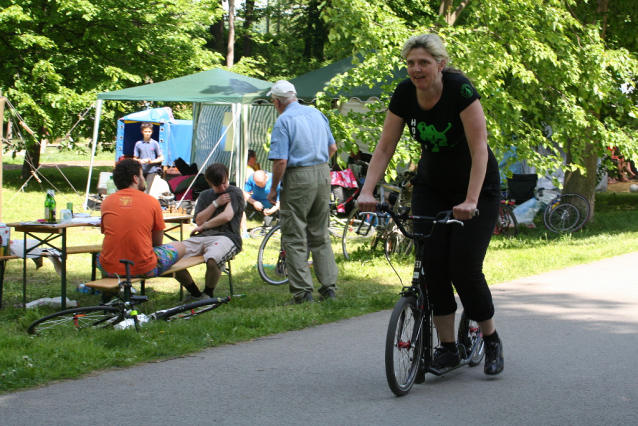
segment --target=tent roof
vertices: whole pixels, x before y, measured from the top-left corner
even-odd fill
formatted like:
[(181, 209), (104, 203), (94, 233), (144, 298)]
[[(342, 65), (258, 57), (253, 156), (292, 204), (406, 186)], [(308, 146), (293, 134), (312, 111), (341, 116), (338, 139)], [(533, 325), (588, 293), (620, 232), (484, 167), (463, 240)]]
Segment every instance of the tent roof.
[(157, 83), (150, 84), (109, 92), (98, 93), (98, 99), (107, 100), (124, 100), (190, 102), (242, 103), (249, 103), (260, 97), (259, 93), (270, 88), (273, 83), (245, 76), (218, 68)]
[(134, 121), (147, 122), (174, 122), (175, 120), (171, 108), (167, 107), (161, 108), (154, 108), (136, 112), (129, 114), (119, 119), (123, 121), (126, 120)]
[[(289, 81), (295, 86), (297, 93), (297, 97), (305, 101), (309, 102), (316, 98), (318, 92), (323, 92), (325, 88), (329, 83), (331, 79), (340, 74), (344, 74), (355, 67), (352, 62), (353, 57), (351, 56), (314, 71), (302, 75)], [(372, 97), (380, 97), (384, 94), (381, 88), (382, 83), (380, 82), (371, 88), (366, 85), (354, 88), (350, 91), (341, 91), (335, 94), (329, 93), (335, 97), (343, 96), (350, 97), (356, 97), (363, 101), (367, 100)], [(398, 79), (403, 79), (407, 78), (407, 70), (403, 68), (393, 70), (393, 78)]]

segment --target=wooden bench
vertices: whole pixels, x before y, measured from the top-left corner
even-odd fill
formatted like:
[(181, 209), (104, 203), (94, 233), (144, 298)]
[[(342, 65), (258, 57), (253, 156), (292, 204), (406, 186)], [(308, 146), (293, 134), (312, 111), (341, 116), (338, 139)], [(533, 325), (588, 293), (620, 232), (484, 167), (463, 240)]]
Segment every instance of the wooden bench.
[[(183, 258), (176, 263), (169, 269), (159, 276), (154, 278), (166, 278), (175, 277), (176, 272), (196, 266), (205, 263), (204, 256), (194, 256)], [(122, 279), (114, 278), (104, 278), (87, 283), (84, 286), (107, 293), (115, 293), (119, 292), (119, 287), (120, 281), (124, 281), (126, 277), (122, 277)], [(229, 282), (230, 294), (233, 295), (233, 290), (231, 268), (230, 261), (227, 261), (224, 268), (223, 267), (221, 272), (229, 276)], [(140, 282), (141, 284), (141, 294), (145, 295), (145, 283), (146, 279), (140, 278), (132, 278), (131, 283)], [(183, 300), (183, 288), (180, 284), (180, 300)]]
[[(97, 262), (97, 254), (101, 252), (102, 248), (102, 244), (98, 244), (94, 245), (74, 246), (66, 248), (67, 255), (89, 253), (92, 255), (92, 267), (91, 280), (96, 280)], [(6, 267), (6, 262), (9, 260), (18, 259), (22, 259), (21, 257), (12, 255), (7, 256), (0, 256), (0, 309), (2, 308), (4, 276)], [(46, 256), (50, 253), (43, 248), (41, 256)]]

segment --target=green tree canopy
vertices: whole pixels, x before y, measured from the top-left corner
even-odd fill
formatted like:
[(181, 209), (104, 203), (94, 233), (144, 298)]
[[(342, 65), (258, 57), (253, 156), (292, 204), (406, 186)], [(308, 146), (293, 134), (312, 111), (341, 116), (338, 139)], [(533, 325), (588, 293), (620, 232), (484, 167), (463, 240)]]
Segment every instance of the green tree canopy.
[[(211, 0), (138, 0), (133, 3), (120, 0), (0, 0), (0, 87), (27, 122), (41, 137), (58, 138), (70, 129), (78, 114), (93, 102), (99, 92), (119, 89), (146, 82), (161, 81), (209, 68), (220, 61), (221, 57), (203, 48), (209, 25), (222, 15), (218, 2)], [(90, 123), (80, 126), (78, 130), (88, 136)]]
[[(400, 51), (405, 40), (412, 35), (427, 32), (437, 32), (445, 41), (454, 66), (465, 72), (483, 96), (481, 101), (486, 112), (490, 145), (501, 153), (515, 146), (519, 157), (524, 158), (541, 172), (556, 168), (562, 160), (547, 138), (551, 128), (551, 140), (568, 152), (567, 170), (580, 170), (584, 173), (592, 167), (585, 158), (604, 155), (607, 146), (618, 145), (626, 154), (638, 154), (636, 126), (637, 109), (634, 101), (627, 91), (634, 89), (638, 66), (635, 55), (616, 43), (607, 44), (601, 39), (601, 21), (583, 19), (580, 15), (592, 10), (580, 10), (585, 2), (570, 0), (525, 0), (510, 2), (487, 0), (471, 2), (455, 25), (446, 24), (445, 15), (422, 20), (418, 28), (395, 13), (386, 2), (375, 0), (333, 0), (334, 8), (328, 15), (333, 24), (332, 39), (350, 38), (358, 50), (367, 52), (365, 60), (345, 78), (335, 82), (335, 86), (370, 84), (387, 77), (391, 68), (402, 64)], [(339, 138), (350, 141), (357, 136), (373, 147), (376, 143), (384, 115), (376, 112), (363, 117), (352, 115), (345, 119), (332, 115)], [(418, 150), (408, 141), (400, 147), (395, 161), (417, 160)], [(536, 148), (544, 145), (553, 151), (554, 155), (541, 155)], [(381, 111), (389, 101), (387, 97), (376, 110)], [(388, 96), (397, 82), (388, 82)]]

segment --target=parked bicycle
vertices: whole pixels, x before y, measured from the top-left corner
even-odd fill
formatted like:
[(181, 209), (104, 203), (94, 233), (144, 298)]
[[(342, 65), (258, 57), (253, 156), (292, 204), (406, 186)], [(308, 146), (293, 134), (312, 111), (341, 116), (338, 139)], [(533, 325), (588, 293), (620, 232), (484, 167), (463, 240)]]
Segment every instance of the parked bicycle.
[[(253, 238), (261, 238), (268, 234), (274, 227), (278, 225), (279, 221), (279, 212), (277, 212), (270, 216), (259, 215), (263, 217), (262, 224), (249, 230), (249, 235)], [(253, 213), (248, 219), (250, 220), (257, 213)]]
[(579, 230), (588, 222), (590, 215), (590, 205), (587, 199), (579, 194), (570, 193), (558, 195), (549, 202), (546, 207), (543, 216), (543, 220), (546, 227), (552, 232), (561, 233), (574, 232)]
[[(267, 283), (273, 285), (280, 285), (288, 283), (288, 277), (286, 263), (286, 254), (281, 242), (281, 233), (280, 226), (278, 225), (271, 228), (265, 236), (261, 243), (258, 251), (257, 266), (260, 277)], [(333, 190), (331, 193), (330, 206), (330, 218), (328, 228), (329, 234), (333, 240), (341, 241), (342, 235), (346, 227), (347, 221), (339, 216), (339, 202)], [(347, 198), (341, 205), (351, 201), (354, 198)]]
[[(380, 219), (372, 213), (360, 214), (358, 208), (354, 208), (346, 221), (347, 227), (343, 230), (342, 247), (345, 259), (351, 260), (353, 253), (359, 250), (368, 251), (375, 251), (377, 247), (382, 247), (386, 256), (395, 254), (401, 257), (406, 257), (413, 252), (414, 244), (396, 229), (393, 220), (389, 218)], [(410, 172), (398, 176), (395, 185), (381, 183), (376, 186), (379, 202), (388, 202), (396, 212), (401, 208), (409, 207), (411, 203), (411, 197), (412, 185), (410, 181), (414, 174)]]
[(31, 324), (28, 328), (28, 333), (41, 335), (59, 330), (70, 330), (79, 331), (86, 328), (111, 328), (122, 329), (135, 327), (139, 331), (140, 326), (148, 321), (158, 320), (189, 319), (215, 309), (230, 302), (232, 297), (244, 297), (241, 295), (211, 298), (168, 309), (157, 311), (147, 316), (137, 311), (137, 306), (147, 301), (149, 296), (132, 295), (130, 275), (130, 267), (134, 262), (127, 260), (119, 260), (126, 266), (126, 281), (120, 284), (121, 292), (112, 300), (103, 305), (86, 307), (79, 307), (58, 312), (39, 319)]
[(482, 335), (477, 323), (466, 316), (463, 311), (458, 328), (458, 345), (461, 361), (458, 365), (451, 367), (440, 367), (434, 364), (434, 329), (432, 304), (429, 299), (421, 260), (425, 252), (424, 242), (431, 234), (426, 235), (410, 233), (406, 230), (405, 223), (417, 221), (433, 223), (432, 233), (440, 225), (464, 226), (462, 222), (452, 218), (452, 211), (441, 212), (435, 217), (409, 216), (406, 208), (396, 213), (383, 203), (378, 207), (379, 211), (378, 217), (389, 217), (393, 219), (397, 227), (405, 237), (418, 243), (412, 281), (409, 287), (404, 286), (399, 300), (392, 311), (386, 336), (385, 355), (386, 378), (393, 393), (400, 397), (409, 393), (418, 376), (430, 373), (439, 376), (467, 365), (471, 367), (479, 365), (486, 353)]
[(502, 235), (508, 237), (512, 237), (518, 234), (518, 222), (513, 212), (514, 201), (506, 199), (502, 199), (494, 231), (494, 235)]

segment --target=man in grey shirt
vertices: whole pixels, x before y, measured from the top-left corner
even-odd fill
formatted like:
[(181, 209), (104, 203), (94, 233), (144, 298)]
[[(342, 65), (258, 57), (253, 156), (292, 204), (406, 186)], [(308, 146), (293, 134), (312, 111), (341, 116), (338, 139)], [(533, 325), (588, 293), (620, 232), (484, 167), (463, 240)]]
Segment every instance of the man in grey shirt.
[(228, 169), (223, 164), (215, 163), (207, 167), (205, 177), (211, 188), (200, 194), (195, 208), (194, 220), (198, 227), (191, 232), (191, 237), (183, 242), (186, 248), (185, 257), (203, 255), (207, 265), (204, 292), (200, 291), (187, 269), (176, 273), (175, 277), (186, 289), (190, 293), (184, 298), (186, 303), (213, 297), (213, 293), (221, 275), (221, 266), (242, 250), (242, 241), (240, 231), (240, 225), (245, 206), (243, 191), (237, 187), (229, 185), (228, 176)]
[(267, 199), (274, 205), (277, 199), (277, 187), (282, 181), (282, 190), (280, 200), (280, 219), (282, 235), (282, 245), (285, 250), (290, 291), (293, 297), (289, 304), (296, 304), (313, 301), (312, 295), (314, 288), (308, 262), (308, 250), (312, 253), (313, 265), (316, 276), (321, 285), (319, 291), (321, 300), (334, 299), (338, 272), (328, 232), (329, 218), (329, 196), (331, 188), (330, 168), (327, 161), (337, 150), (327, 119), (321, 112), (314, 108), (300, 105), (297, 101), (295, 86), (283, 80), (274, 84), (271, 90), (274, 106), (280, 114), (272, 130), (269, 159), (273, 161), (273, 173), (271, 189)]

